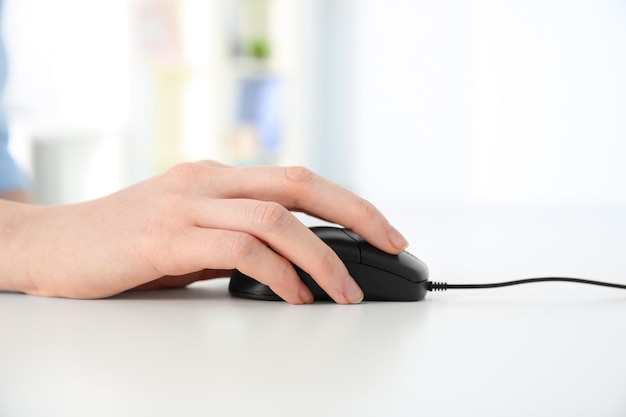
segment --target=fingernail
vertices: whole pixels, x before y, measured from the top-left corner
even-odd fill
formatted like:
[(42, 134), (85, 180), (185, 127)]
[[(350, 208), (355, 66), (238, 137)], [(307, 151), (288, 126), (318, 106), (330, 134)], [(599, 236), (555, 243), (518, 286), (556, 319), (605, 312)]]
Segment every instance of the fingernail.
[(351, 276), (347, 276), (346, 280), (345, 280), (343, 289), (343, 293), (346, 299), (352, 304), (360, 303), (363, 299), (364, 295), (361, 289)]
[(388, 232), (388, 237), (393, 246), (399, 249), (403, 250), (407, 248), (409, 244), (405, 237), (396, 229), (392, 226), (390, 226)]
[(304, 284), (300, 286), (299, 291), (299, 296), (301, 300), (304, 304), (310, 304), (314, 301), (314, 297), (310, 290), (304, 285)]

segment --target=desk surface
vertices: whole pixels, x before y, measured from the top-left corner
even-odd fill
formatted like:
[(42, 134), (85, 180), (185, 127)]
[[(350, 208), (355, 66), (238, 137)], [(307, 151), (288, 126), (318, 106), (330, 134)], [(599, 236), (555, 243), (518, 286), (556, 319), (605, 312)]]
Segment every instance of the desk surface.
[[(227, 280), (216, 280), (180, 290), (126, 294), (112, 299), (88, 301), (42, 298), (0, 292), (0, 416), (311, 416), (316, 415), (539, 416), (622, 416), (626, 411), (626, 332), (622, 323), (626, 313), (626, 291), (554, 283), (490, 290), (429, 293), (425, 301), (416, 303), (365, 303), (353, 306), (322, 304), (303, 306), (233, 299), (227, 294)], [(601, 209), (560, 210), (537, 212), (501, 210), (423, 211), (425, 220), (417, 222), (406, 216), (395, 222), (423, 253), (411, 250), (430, 264), (432, 280), (455, 282), (490, 281), (556, 273), (626, 282), (625, 269), (626, 214), (623, 210)]]

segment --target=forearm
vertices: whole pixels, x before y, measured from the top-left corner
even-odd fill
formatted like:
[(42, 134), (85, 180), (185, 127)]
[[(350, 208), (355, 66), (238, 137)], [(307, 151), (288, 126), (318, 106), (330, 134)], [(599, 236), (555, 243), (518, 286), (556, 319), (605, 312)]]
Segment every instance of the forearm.
[(108, 199), (61, 206), (43, 206), (0, 201), (0, 290), (16, 291), (36, 295), (75, 298), (102, 298), (118, 293), (152, 279), (158, 278), (155, 273), (149, 274), (146, 268), (137, 267), (137, 258), (133, 256), (130, 238), (124, 235), (124, 229), (128, 230), (118, 211), (107, 203)]
[[(118, 272), (117, 259), (123, 265), (127, 264), (121, 255), (113, 253), (122, 246), (110, 233), (114, 229), (115, 219), (105, 219), (102, 213), (96, 214), (91, 213), (92, 202), (61, 206), (44, 206), (4, 201), (0, 201), (0, 289), (37, 295), (77, 298), (90, 298), (111, 295), (98, 287), (106, 285), (106, 281), (102, 282), (99, 275), (106, 277)], [(101, 238), (105, 243), (98, 242)]]

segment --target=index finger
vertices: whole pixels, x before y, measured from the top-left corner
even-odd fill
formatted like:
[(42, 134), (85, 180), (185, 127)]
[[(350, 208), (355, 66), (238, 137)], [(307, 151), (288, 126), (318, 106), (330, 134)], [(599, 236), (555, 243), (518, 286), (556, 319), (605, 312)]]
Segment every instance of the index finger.
[(249, 198), (260, 200), (277, 202), (289, 209), (304, 212), (325, 220), (342, 225), (353, 230), (375, 246), (389, 253), (399, 253), (408, 246), (408, 242), (397, 229), (392, 226), (386, 218), (372, 203), (341, 186), (316, 174), (304, 167), (255, 167), (229, 168), (210, 165), (212, 169), (219, 170), (219, 188), (220, 198)]

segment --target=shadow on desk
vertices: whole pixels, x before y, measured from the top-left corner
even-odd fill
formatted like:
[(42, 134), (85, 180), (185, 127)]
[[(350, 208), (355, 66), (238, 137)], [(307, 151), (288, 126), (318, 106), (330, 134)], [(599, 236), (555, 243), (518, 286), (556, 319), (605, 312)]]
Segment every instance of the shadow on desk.
[(120, 294), (110, 298), (112, 300), (219, 300), (231, 297), (224, 283), (230, 278), (217, 278), (207, 282), (201, 282), (192, 284), (185, 288), (167, 289), (140, 291), (133, 291)]

